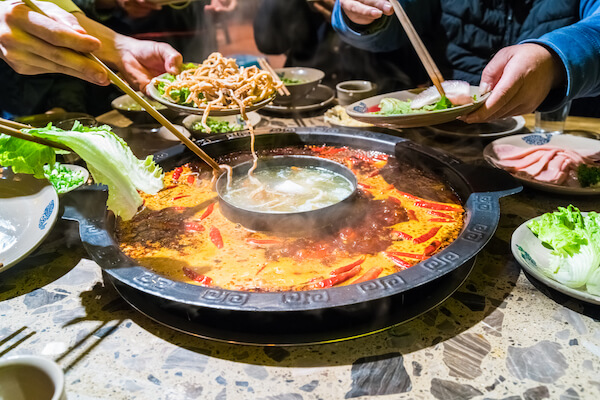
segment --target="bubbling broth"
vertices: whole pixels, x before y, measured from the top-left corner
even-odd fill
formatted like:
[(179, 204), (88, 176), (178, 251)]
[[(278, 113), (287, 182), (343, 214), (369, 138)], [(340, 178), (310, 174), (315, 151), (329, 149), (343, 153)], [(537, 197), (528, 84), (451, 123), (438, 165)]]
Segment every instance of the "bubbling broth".
[[(129, 221), (118, 220), (117, 235), (122, 251), (141, 265), (167, 278), (194, 284), (235, 290), (256, 291), (291, 291), (316, 289), (360, 283), (404, 270), (430, 257), (451, 243), (462, 230), (464, 209), (452, 189), (435, 177), (387, 154), (346, 147), (316, 146), (290, 146), (257, 151), (261, 157), (292, 155), (318, 157), (344, 165), (352, 171), (358, 182), (354, 200), (345, 214), (332, 226), (324, 226), (300, 232), (254, 231), (224, 217), (211, 183), (212, 171), (202, 164), (191, 162), (166, 173), (164, 189), (155, 195), (142, 194), (145, 202), (144, 208)], [(281, 192), (300, 192), (313, 185), (326, 192), (331, 192), (331, 177), (322, 177), (322, 171), (303, 171), (308, 175), (290, 185), (286, 177), (302, 171), (265, 171), (255, 170), (256, 175), (266, 174), (273, 189), (283, 185)], [(252, 153), (241, 152), (224, 155), (217, 161), (230, 165), (238, 165), (252, 160)], [(247, 198), (248, 190), (240, 181), (242, 197)], [(322, 179), (328, 183), (318, 187), (317, 179)]]
[(226, 189), (222, 196), (224, 200), (239, 208), (251, 211), (284, 213), (308, 211), (319, 209), (335, 204), (347, 198), (353, 191), (352, 183), (342, 175), (324, 168), (312, 166), (297, 167), (291, 166), (277, 166), (261, 168), (254, 170), (252, 178), (246, 175), (233, 178), (230, 188)]

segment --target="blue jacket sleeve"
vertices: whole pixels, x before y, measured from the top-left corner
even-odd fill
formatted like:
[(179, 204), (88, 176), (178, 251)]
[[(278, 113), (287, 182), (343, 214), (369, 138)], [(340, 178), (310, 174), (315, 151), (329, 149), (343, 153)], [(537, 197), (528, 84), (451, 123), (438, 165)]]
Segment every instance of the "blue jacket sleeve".
[(562, 61), (566, 74), (566, 87), (559, 91), (553, 91), (540, 108), (545, 109), (558, 108), (566, 102), (576, 98), (596, 96), (600, 94), (600, 0), (581, 0), (580, 5), (580, 12), (581, 20), (575, 24), (549, 32), (538, 39), (527, 40), (521, 43), (535, 43), (545, 46), (553, 51)]
[[(341, 8), (339, 0), (336, 1), (332, 15), (332, 25), (344, 41), (355, 47), (373, 52), (386, 52), (396, 50), (404, 46), (409, 44), (408, 39), (398, 20), (394, 15), (390, 16), (384, 16), (369, 25), (358, 25), (351, 22), (346, 16)], [(421, 34), (426, 27), (430, 25), (429, 19), (433, 13), (432, 8), (433, 6), (431, 1), (416, 0), (399, 0), (411, 20), (417, 32)]]

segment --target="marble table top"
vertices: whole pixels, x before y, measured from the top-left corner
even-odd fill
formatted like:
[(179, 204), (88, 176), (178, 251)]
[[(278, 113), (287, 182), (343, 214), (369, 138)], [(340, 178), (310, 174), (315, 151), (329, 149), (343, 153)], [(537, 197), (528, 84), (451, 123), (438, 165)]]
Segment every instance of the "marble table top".
[[(478, 256), (472, 273), (454, 295), (437, 307), (411, 321), (379, 333), (356, 339), (329, 344), (287, 347), (237, 345), (205, 340), (180, 333), (151, 320), (128, 305), (105, 279), (99, 266), (91, 260), (82, 247), (75, 223), (60, 220), (41, 246), (21, 263), (0, 275), (0, 357), (22, 354), (43, 355), (58, 362), (66, 373), (66, 388), (69, 400), (114, 399), (216, 399), (310, 400), (314, 399), (600, 399), (600, 310), (530, 283), (510, 253), (509, 240), (515, 228), (528, 219), (571, 203), (584, 210), (599, 209), (600, 201), (596, 198), (558, 196), (526, 188), (523, 192), (501, 200), (502, 213), (497, 232)], [(422, 129), (396, 133), (424, 144), (441, 148), (471, 163), (483, 163), (480, 152), (487, 142), (475, 139), (435, 136)], [(298, 126), (324, 125), (322, 116), (288, 118), (263, 116), (263, 126)], [(144, 155), (144, 145), (152, 150), (168, 143), (149, 143), (147, 139), (140, 139), (132, 146), (139, 156)]]

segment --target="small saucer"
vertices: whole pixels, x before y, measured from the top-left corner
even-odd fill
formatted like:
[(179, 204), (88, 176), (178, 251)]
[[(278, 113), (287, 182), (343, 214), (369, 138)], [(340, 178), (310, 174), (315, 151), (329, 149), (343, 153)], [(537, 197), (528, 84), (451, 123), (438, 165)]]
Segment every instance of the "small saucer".
[(267, 111), (279, 114), (288, 114), (296, 112), (308, 112), (317, 110), (327, 106), (333, 102), (335, 98), (335, 94), (334, 90), (327, 86), (322, 84), (319, 84), (314, 91), (310, 92), (307, 96), (297, 101), (293, 106), (289, 105), (280, 105), (272, 103), (266, 105), (262, 108)]

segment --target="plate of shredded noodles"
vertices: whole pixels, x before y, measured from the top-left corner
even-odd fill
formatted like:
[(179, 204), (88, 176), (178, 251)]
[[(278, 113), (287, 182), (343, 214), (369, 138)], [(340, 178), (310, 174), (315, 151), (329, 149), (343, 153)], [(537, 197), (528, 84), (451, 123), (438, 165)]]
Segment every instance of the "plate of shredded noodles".
[(269, 72), (262, 70), (255, 66), (245, 67), (239, 67), (233, 58), (227, 58), (218, 53), (213, 53), (201, 64), (183, 64), (183, 70), (177, 75), (163, 74), (154, 78), (149, 86), (148, 93), (152, 98), (171, 109), (190, 114), (202, 114), (205, 120), (209, 115), (216, 116), (222, 116), (240, 114), (244, 117), (245, 113), (261, 108), (273, 100), (282, 83), (277, 81)]

